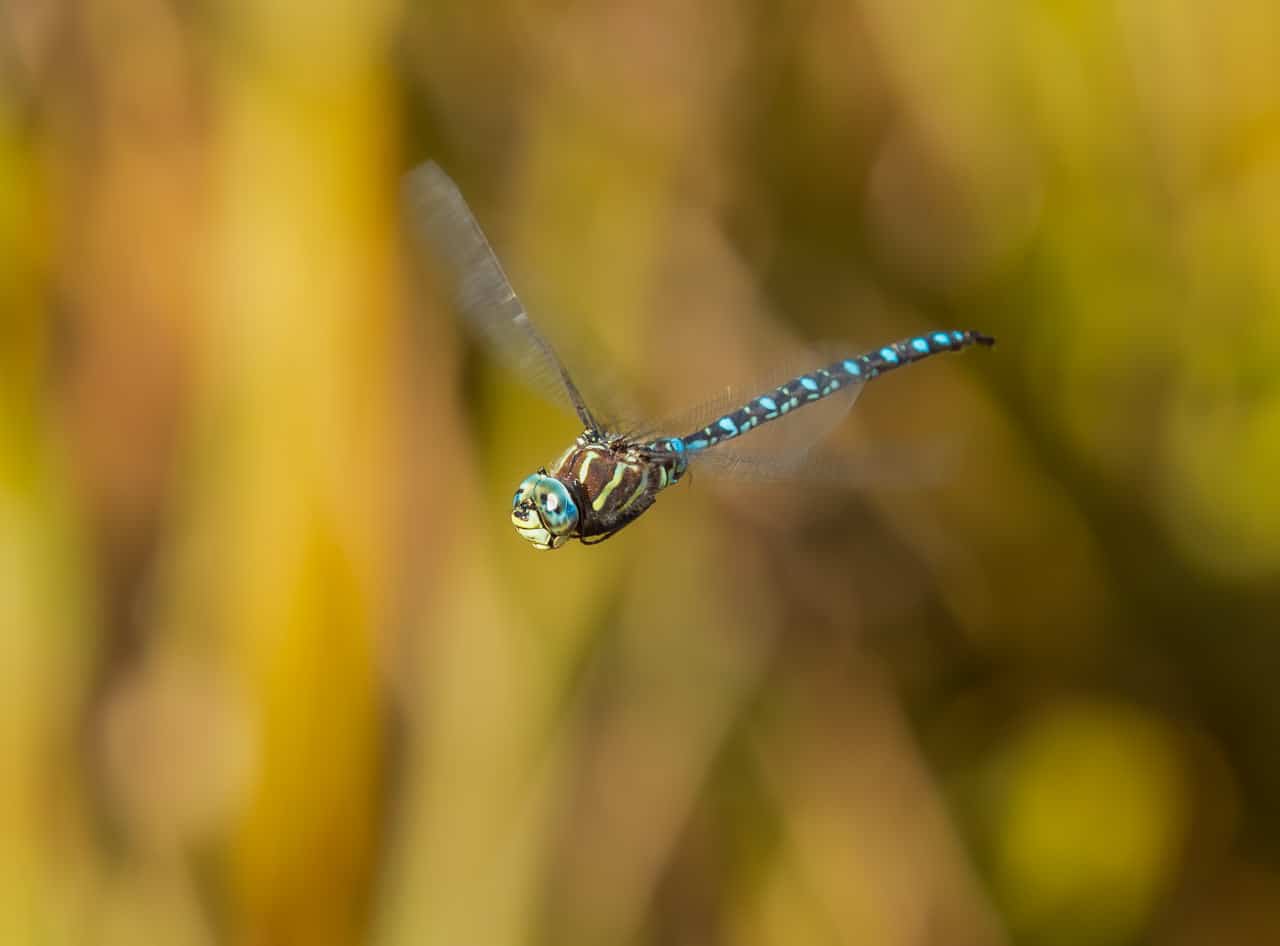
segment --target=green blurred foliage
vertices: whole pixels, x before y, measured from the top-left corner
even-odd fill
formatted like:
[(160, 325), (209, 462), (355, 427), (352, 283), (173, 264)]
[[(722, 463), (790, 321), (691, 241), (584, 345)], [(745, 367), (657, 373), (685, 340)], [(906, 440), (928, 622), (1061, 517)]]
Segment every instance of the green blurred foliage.
[[(1280, 940), (1280, 363), (1280, 8), (1270, 1), (935, 3), (922, 0), (343, 4), (19, 0), (0, 6), (0, 758), (0, 943), (757, 944), (1256, 944)], [(402, 230), (399, 175), (431, 156), (458, 178), (536, 313), (590, 391), (655, 417), (802, 364), (812, 342), (880, 343), (931, 327), (981, 328), (1000, 337), (996, 350), (937, 360), (876, 382), (825, 445), (850, 482), (720, 483), (697, 474), (607, 546), (535, 554), (510, 531), (505, 508), (513, 486), (577, 433), (465, 336)]]

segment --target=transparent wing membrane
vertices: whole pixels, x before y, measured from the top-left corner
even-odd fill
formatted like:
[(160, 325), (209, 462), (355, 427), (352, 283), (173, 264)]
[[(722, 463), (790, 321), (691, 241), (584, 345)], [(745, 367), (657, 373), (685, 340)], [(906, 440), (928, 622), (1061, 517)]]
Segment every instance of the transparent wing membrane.
[(761, 454), (747, 454), (732, 450), (710, 449), (698, 457), (692, 467), (696, 475), (707, 474), (716, 479), (747, 483), (791, 482), (832, 489), (866, 488), (915, 490), (935, 487), (944, 482), (962, 454), (953, 439), (933, 436), (927, 442), (894, 444), (862, 443), (850, 451), (832, 449), (829, 444), (815, 445), (796, 457)]
[[(726, 441), (698, 453), (695, 461), (698, 468), (734, 476), (765, 479), (788, 476), (803, 468), (810, 460), (814, 447), (838, 427), (848, 414), (863, 389), (863, 385), (851, 385), (821, 400), (803, 406), (774, 421), (763, 425), (731, 441)], [(682, 437), (735, 410), (752, 398), (741, 398), (740, 392), (730, 392), (709, 402), (690, 414), (693, 424), (678, 428)], [(766, 393), (767, 388), (754, 394)]]
[[(852, 383), (818, 401), (808, 403), (773, 422), (763, 424), (748, 433), (698, 453), (694, 461), (697, 470), (738, 479), (767, 480), (792, 477), (811, 463), (815, 446), (839, 426), (852, 408), (865, 385)], [(828, 344), (792, 353), (759, 380), (749, 384), (726, 387), (714, 396), (692, 407), (665, 417), (653, 426), (653, 432), (659, 436), (683, 437), (700, 428), (707, 426), (797, 376), (832, 363), (850, 350), (849, 344)]]
[(405, 203), (413, 233), (443, 265), (442, 275), (449, 281), (453, 303), (466, 322), (482, 336), (531, 386), (552, 400), (573, 409), (586, 428), (597, 429), (596, 422), (568, 372), (548, 341), (534, 326), (479, 225), (456, 185), (435, 162), (427, 162), (407, 174), (404, 186)]

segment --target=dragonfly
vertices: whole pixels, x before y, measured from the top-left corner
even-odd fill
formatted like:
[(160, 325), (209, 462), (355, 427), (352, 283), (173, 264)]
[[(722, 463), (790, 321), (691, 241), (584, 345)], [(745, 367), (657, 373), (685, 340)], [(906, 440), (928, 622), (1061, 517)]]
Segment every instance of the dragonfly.
[(538, 550), (559, 549), (575, 539), (588, 546), (610, 539), (649, 510), (663, 491), (684, 479), (691, 467), (731, 449), (726, 446), (767, 424), (786, 423), (797, 411), (840, 395), (848, 407), (865, 384), (887, 373), (942, 353), (995, 344), (994, 337), (972, 330), (934, 330), (830, 362), (759, 393), (686, 433), (640, 433), (601, 423), (547, 338), (534, 324), (475, 217), (455, 183), (435, 162), (428, 162), (412, 170), (405, 178), (404, 197), (412, 234), (437, 258), (451, 287), (452, 302), (462, 318), (529, 380), (575, 412), (584, 429), (559, 458), (524, 478), (513, 495), (510, 519), (518, 534)]

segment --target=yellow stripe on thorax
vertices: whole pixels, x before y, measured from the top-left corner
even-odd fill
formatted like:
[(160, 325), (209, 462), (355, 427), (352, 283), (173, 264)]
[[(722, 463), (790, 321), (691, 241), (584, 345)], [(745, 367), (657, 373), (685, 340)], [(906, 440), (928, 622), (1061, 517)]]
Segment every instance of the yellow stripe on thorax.
[(602, 509), (612, 491), (620, 484), (627, 470), (627, 464), (619, 462), (615, 464), (615, 471), (613, 476), (609, 482), (603, 487), (600, 493), (595, 499), (592, 504), (593, 509), (598, 512)]
[(619, 514), (623, 513), (628, 508), (643, 494), (647, 485), (649, 477), (649, 471), (647, 466), (643, 466), (641, 479), (638, 485), (632, 494), (618, 510)]

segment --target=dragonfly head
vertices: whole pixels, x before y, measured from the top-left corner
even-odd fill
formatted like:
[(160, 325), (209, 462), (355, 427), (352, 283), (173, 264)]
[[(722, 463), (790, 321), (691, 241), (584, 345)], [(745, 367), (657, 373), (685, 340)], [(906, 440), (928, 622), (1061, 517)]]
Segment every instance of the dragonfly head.
[(542, 470), (524, 479), (514, 496), (511, 520), (519, 534), (540, 550), (560, 548), (571, 538), (579, 524), (579, 510), (568, 489), (562, 482)]

